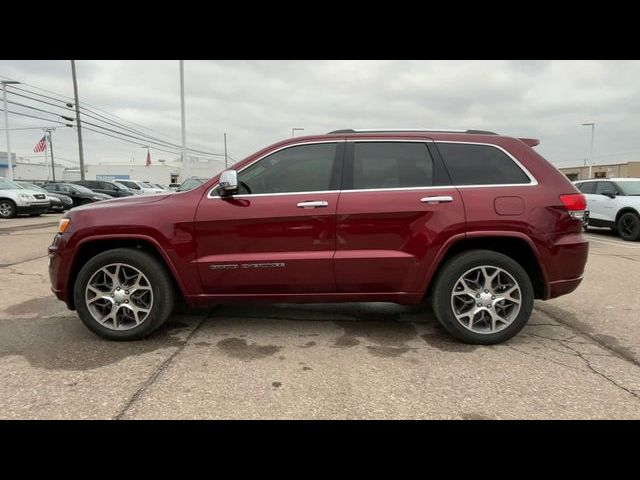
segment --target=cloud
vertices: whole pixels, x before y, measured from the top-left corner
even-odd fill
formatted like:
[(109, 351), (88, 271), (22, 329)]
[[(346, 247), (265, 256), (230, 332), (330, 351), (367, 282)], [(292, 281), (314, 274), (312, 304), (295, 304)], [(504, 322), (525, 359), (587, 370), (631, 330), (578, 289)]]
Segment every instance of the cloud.
[[(490, 129), (506, 135), (540, 137), (539, 153), (558, 165), (580, 164), (588, 152), (590, 130), (580, 123), (596, 122), (595, 160), (622, 161), (639, 159), (640, 91), (636, 79), (640, 77), (640, 62), (634, 61), (185, 61), (187, 144), (192, 147), (217, 152), (223, 152), (223, 133), (227, 132), (229, 153), (237, 160), (269, 144), (290, 136), (292, 127), (305, 127), (304, 134), (324, 133), (338, 128), (365, 127), (417, 127)], [(80, 100), (133, 122), (164, 133), (168, 141), (180, 143), (179, 65), (177, 61), (77, 61)], [(69, 61), (0, 61), (0, 74), (69, 96), (73, 93)], [(87, 161), (128, 162), (133, 155), (143, 161), (140, 147), (87, 131), (85, 143)], [(57, 153), (72, 161), (77, 159), (76, 133), (69, 129), (58, 129), (54, 138)], [(19, 154), (31, 154), (39, 133), (23, 131), (12, 133), (12, 147)], [(38, 125), (41, 121), (11, 116), (11, 126)], [(158, 158), (172, 158), (171, 154), (157, 153)]]

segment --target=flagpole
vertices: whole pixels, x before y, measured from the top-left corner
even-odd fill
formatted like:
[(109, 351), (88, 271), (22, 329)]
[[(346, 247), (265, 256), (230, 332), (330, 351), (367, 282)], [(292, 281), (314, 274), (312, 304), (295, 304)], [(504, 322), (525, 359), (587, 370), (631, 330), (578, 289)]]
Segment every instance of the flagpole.
[(48, 161), (47, 147), (46, 134), (46, 129), (43, 129), (44, 133), (44, 137), (45, 143), (43, 153), (44, 151), (45, 159), (45, 166), (47, 165)]
[(51, 158), (52, 174), (53, 182), (56, 182), (55, 172), (55, 168), (54, 157), (52, 139), (52, 134), (51, 136), (52, 129), (48, 129), (47, 132), (49, 133), (48, 138), (49, 136), (49, 143), (51, 154)]

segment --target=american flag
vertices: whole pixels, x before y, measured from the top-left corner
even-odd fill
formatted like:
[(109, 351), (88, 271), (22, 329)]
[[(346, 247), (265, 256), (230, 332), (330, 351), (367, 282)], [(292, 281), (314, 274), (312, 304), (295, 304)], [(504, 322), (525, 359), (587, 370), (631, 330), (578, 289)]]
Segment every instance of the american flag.
[(150, 166), (152, 162), (151, 163), (151, 159), (149, 151), (148, 151), (146, 159), (146, 165), (144, 166), (148, 167)]
[(35, 147), (34, 150), (34, 152), (41, 152), (45, 150), (46, 146), (46, 135), (42, 137), (42, 138)]

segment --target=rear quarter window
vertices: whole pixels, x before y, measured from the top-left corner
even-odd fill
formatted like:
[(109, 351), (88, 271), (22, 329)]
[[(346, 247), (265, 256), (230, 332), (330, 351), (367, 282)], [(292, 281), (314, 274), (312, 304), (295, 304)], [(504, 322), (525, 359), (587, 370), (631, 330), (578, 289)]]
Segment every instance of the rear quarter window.
[(586, 183), (581, 183), (576, 185), (579, 190), (583, 193), (588, 194), (593, 194), (595, 193), (596, 185), (597, 182), (584, 182)]
[(489, 145), (446, 143), (437, 143), (436, 145), (443, 158), (446, 167), (452, 179), (453, 185), (490, 185), (513, 184), (528, 184), (532, 182), (521, 168), (506, 154), (502, 150)]

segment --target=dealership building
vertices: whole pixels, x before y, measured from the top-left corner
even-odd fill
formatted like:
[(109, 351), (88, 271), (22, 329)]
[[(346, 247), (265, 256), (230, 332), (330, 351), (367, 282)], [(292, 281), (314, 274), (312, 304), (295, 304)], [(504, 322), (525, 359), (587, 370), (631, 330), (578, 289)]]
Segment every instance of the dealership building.
[[(125, 163), (109, 163), (85, 164), (85, 180), (105, 180), (132, 179), (146, 181), (166, 185), (173, 183), (180, 183), (190, 176), (210, 178), (224, 169), (224, 160), (205, 160), (195, 157), (189, 157), (185, 164), (179, 160), (171, 162), (162, 160), (154, 161), (149, 167), (143, 164)], [(31, 161), (12, 155), (13, 176), (15, 180), (35, 181), (40, 182), (53, 180), (53, 174), (50, 163)], [(55, 180), (60, 181), (81, 180), (80, 169), (76, 167), (68, 167), (55, 163)], [(7, 177), (8, 164), (6, 152), (0, 152), (0, 177)]]
[[(592, 166), (592, 176), (595, 178), (614, 178), (640, 177), (640, 161), (630, 161), (630, 162), (610, 164), (600, 164)], [(589, 179), (589, 166), (577, 166), (575, 167), (559, 167), (559, 170), (567, 176), (571, 181)]]

